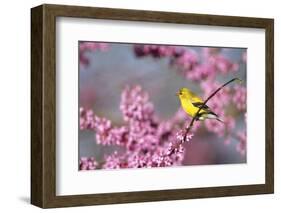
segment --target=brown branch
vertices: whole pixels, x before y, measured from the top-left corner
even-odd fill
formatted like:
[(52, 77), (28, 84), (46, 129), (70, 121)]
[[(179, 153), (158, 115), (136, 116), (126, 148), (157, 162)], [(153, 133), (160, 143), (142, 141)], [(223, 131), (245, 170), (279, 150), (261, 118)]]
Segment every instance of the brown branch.
[(187, 135), (193, 126), (195, 121), (196, 121), (196, 119), (202, 109), (210, 99), (214, 97), (219, 91), (227, 85), (235, 81), (237, 81), (241, 82), (242, 81), (238, 78), (234, 78), (225, 83), (212, 93), (203, 103), (199, 108), (196, 113), (194, 117), (192, 119), (189, 125), (186, 129), (183, 140), (185, 143), (186, 137)]

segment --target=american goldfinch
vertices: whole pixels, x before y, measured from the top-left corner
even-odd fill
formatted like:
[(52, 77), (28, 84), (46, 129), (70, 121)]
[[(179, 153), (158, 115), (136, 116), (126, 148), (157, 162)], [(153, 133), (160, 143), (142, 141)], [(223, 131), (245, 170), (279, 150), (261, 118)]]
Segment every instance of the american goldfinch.
[(176, 94), (179, 98), (183, 109), (187, 114), (194, 118), (196, 115), (196, 120), (204, 121), (206, 119), (215, 119), (221, 122), (223, 122), (223, 121), (219, 119), (218, 115), (211, 111), (211, 109), (206, 105), (203, 106), (198, 114), (197, 113), (199, 109), (204, 103), (204, 101), (194, 93), (188, 89), (186, 88), (181, 88), (177, 94)]

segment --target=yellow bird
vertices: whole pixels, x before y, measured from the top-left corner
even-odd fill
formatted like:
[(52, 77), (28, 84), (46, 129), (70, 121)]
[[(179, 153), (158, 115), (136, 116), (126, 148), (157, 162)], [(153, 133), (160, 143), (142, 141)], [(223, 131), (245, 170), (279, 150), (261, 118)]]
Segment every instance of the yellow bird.
[(211, 109), (206, 105), (203, 106), (197, 116), (196, 116), (196, 114), (201, 106), (204, 104), (204, 101), (194, 93), (190, 90), (187, 88), (181, 88), (177, 94), (175, 94), (179, 97), (181, 104), (182, 107), (187, 114), (194, 118), (195, 116), (197, 117), (194, 119), (202, 121), (206, 119), (215, 119), (221, 122), (223, 122), (223, 121), (219, 119), (218, 115), (211, 111)]

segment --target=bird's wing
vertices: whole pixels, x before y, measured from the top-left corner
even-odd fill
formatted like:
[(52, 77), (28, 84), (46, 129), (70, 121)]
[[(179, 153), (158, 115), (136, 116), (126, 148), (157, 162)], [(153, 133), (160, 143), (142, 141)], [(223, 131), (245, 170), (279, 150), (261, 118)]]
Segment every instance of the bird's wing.
[(211, 109), (205, 104), (206, 105), (202, 105), (205, 103), (201, 102), (191, 102), (193, 105), (194, 106), (198, 108), (203, 107), (200, 109), (209, 110)]
[[(203, 114), (205, 113), (212, 114), (216, 116), (218, 115), (211, 111), (211, 109), (205, 104), (206, 105), (202, 105), (205, 103), (201, 102), (192, 102), (193, 106), (197, 107), (198, 108), (203, 107), (201, 109), (205, 111), (206, 112), (203, 112)], [(200, 113), (198, 114), (202, 114), (202, 113)]]

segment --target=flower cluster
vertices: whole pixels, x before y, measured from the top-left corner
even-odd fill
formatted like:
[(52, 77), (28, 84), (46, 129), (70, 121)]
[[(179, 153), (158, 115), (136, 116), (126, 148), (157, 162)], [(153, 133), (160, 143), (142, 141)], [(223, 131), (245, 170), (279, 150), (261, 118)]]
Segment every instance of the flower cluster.
[(170, 64), (178, 67), (181, 71), (181, 73), (186, 79), (194, 81), (199, 81), (209, 79), (214, 79), (217, 74), (227, 74), (230, 72), (238, 71), (239, 67), (239, 63), (234, 63), (229, 59), (220, 53), (222, 49), (218, 48), (203, 48), (202, 59), (196, 52), (186, 48), (179, 46), (155, 45), (135, 45), (134, 50), (137, 57), (151, 56), (154, 58), (161, 58), (165, 57), (170, 59)]
[(183, 131), (179, 131), (173, 141), (168, 143), (163, 146), (164, 147), (160, 146), (153, 152), (141, 153), (129, 150), (122, 154), (118, 154), (118, 152), (115, 152), (111, 155), (105, 157), (105, 163), (103, 164), (103, 168), (106, 169), (129, 168), (142, 168), (163, 167), (181, 165), (182, 161), (183, 161), (184, 157), (185, 150), (183, 144), (186, 142), (190, 141), (193, 135), (192, 134), (188, 134), (185, 141), (183, 140)]
[(95, 126), (93, 126), (94, 124), (94, 115), (92, 110), (86, 110), (82, 107), (80, 107), (80, 130), (91, 129)]
[(155, 58), (168, 57), (177, 57), (178, 54), (182, 54), (181, 53), (176, 51), (181, 51), (176, 47), (172, 46), (160, 45), (135, 45), (134, 47), (135, 55), (138, 57), (151, 56)]
[(92, 157), (86, 158), (88, 157), (82, 157), (81, 159), (80, 157), (79, 166), (79, 170), (92, 170), (96, 169), (98, 164), (96, 160), (95, 162), (95, 159)]
[(99, 50), (101, 51), (105, 51), (108, 50), (108, 45), (107, 43), (93, 42), (81, 42), (79, 45), (79, 61), (81, 65), (89, 65), (90, 60), (89, 59), (86, 54), (87, 52), (91, 52)]
[[(154, 106), (149, 100), (149, 96), (140, 86), (130, 87), (127, 86), (122, 93), (121, 98), (120, 109), (123, 115), (124, 125), (115, 127), (110, 120), (94, 115), (93, 111), (80, 108), (80, 129), (83, 130), (87, 129), (95, 132), (97, 144), (104, 145), (117, 145), (124, 149), (120, 152), (115, 151), (112, 155), (104, 156), (104, 161), (98, 166), (105, 169), (126, 168), (159, 167), (177, 165), (181, 165), (184, 158), (184, 150), (183, 143), (191, 140), (192, 135), (188, 134), (184, 141), (184, 134), (174, 122), (170, 121), (162, 121), (154, 114)], [(85, 161), (80, 160), (84, 163), (82, 165), (87, 168)]]
[(246, 153), (246, 131), (241, 131), (237, 133), (237, 137), (239, 141), (239, 142), (236, 147), (237, 151), (242, 155), (245, 155)]
[(96, 139), (98, 144), (107, 145), (120, 145), (124, 142), (124, 138), (126, 138), (126, 135), (128, 131), (126, 127), (125, 126), (117, 127), (113, 127), (111, 121), (105, 118), (102, 118), (98, 116), (94, 115), (93, 111), (91, 110), (85, 110), (85, 109), (81, 107), (80, 110), (80, 130), (84, 130), (86, 129), (90, 130), (94, 130), (96, 134)]
[(234, 90), (233, 99), (233, 103), (236, 105), (237, 109), (242, 110), (240, 111), (246, 110), (246, 102), (247, 96), (246, 98), (247, 92), (247, 91), (245, 87), (241, 86), (235, 85)]

